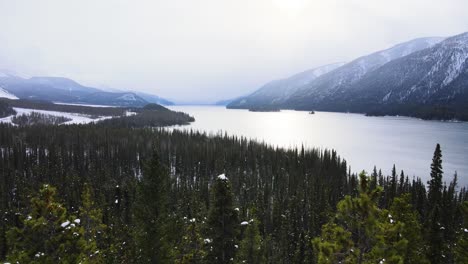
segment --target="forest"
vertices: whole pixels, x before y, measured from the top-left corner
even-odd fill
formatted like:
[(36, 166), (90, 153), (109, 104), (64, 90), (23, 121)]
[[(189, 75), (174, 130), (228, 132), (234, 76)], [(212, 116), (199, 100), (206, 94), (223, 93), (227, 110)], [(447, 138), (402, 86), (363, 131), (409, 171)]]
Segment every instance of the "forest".
[(442, 145), (435, 145), (429, 182), (409, 176), (393, 167), (391, 175), (384, 175), (376, 168), (370, 172), (355, 173), (335, 151), (314, 149), (282, 149), (244, 138), (224, 134), (208, 135), (199, 132), (126, 125), (124, 121), (84, 125), (51, 125), (17, 126), (0, 123), (0, 211), (2, 219), (0, 226), (0, 261), (14, 263), (468, 263), (468, 193), (464, 186), (457, 186), (457, 175), (445, 175), (443, 171)]

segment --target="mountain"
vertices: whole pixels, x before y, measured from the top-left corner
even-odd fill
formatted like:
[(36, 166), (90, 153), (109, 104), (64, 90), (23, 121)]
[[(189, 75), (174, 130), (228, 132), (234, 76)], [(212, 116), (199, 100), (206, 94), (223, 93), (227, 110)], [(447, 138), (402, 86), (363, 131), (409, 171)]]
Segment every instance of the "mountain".
[(151, 94), (140, 92), (135, 92), (136, 94), (145, 100), (150, 103), (155, 103), (157, 104), (169, 106), (170, 105), (174, 105), (174, 103), (173, 102), (158, 96)]
[(226, 106), (233, 102), (242, 98), (244, 96), (240, 96), (242, 97), (238, 97), (229, 99), (220, 100), (213, 103), (213, 105), (218, 106)]
[(318, 77), (331, 71), (343, 65), (345, 63), (335, 63), (308, 70), (284, 79), (276, 80), (269, 82), (253, 93), (245, 97), (238, 98), (228, 103), (228, 108), (248, 108), (267, 105), (275, 105), (283, 103), (301, 87), (309, 84)]
[(0, 87), (0, 98), (14, 99), (18, 99), (19, 98), (14, 95), (10, 93), (4, 89)]
[[(335, 94), (341, 93), (360, 80), (366, 75), (387, 63), (415, 52), (432, 46), (443, 40), (443, 38), (437, 37), (431, 37), (429, 38), (422, 38), (416, 39), (396, 45), (388, 49), (376, 52), (356, 59), (348, 63), (320, 75), (313, 79), (309, 83), (295, 87), (292, 91), (284, 88), (279, 89), (280, 98), (278, 98), (273, 101), (268, 96), (261, 96), (262, 100), (258, 99), (247, 107), (264, 107), (271, 106), (285, 108), (314, 110), (315, 109), (319, 110), (316, 105), (323, 100)], [(239, 102), (228, 105), (229, 108), (246, 108), (242, 102)], [(255, 94), (263, 89), (259, 89)]]
[(0, 93), (0, 97), (7, 94), (11, 97), (23, 99), (42, 100), (47, 101), (69, 103), (96, 104), (104, 105), (141, 107), (149, 103), (155, 103), (170, 104), (170, 102), (157, 96), (144, 93), (120, 91), (118, 92), (108, 92), (97, 88), (84, 86), (71, 79), (60, 77), (39, 77), (23, 78), (3, 70), (0, 73), (0, 86), (5, 93)]
[(317, 109), (339, 111), (363, 112), (375, 115), (407, 115), (430, 119), (454, 119), (468, 120), (468, 32), (447, 39), (431, 47), (392, 61), (364, 76), (345, 91), (333, 94), (318, 102), (314, 100), (309, 103)]

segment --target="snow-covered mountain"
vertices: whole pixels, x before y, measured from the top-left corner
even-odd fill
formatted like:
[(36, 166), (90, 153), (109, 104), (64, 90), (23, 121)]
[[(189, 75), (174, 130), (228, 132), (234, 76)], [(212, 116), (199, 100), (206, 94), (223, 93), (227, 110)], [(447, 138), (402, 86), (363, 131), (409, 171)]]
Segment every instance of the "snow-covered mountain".
[(73, 80), (61, 77), (38, 77), (24, 78), (15, 75), (11, 72), (3, 70), (0, 73), (0, 88), (3, 88), (4, 93), (0, 93), (0, 97), (6, 97), (6, 93), (10, 97), (25, 99), (42, 100), (55, 102), (70, 103), (95, 104), (101, 105), (124, 106), (143, 106), (149, 103), (159, 103), (170, 104), (170, 102), (154, 95), (136, 92), (126, 91), (120, 91), (108, 92), (97, 88), (84, 86)]
[(394, 114), (413, 115), (426, 118), (437, 117), (444, 118), (455, 118), (468, 120), (468, 32), (447, 39), (431, 47), (392, 61), (366, 75), (358, 82), (342, 93), (336, 93), (317, 103), (317, 107), (321, 109), (327, 109), (356, 111), (374, 114)]
[(248, 96), (236, 99), (229, 103), (229, 107), (247, 108), (266, 104), (271, 105), (280, 104), (286, 100), (300, 88), (309, 84), (318, 77), (336, 69), (345, 63), (334, 63), (309, 70), (299, 73), (287, 78), (272, 81), (266, 84), (256, 91)]
[(351, 62), (342, 66), (334, 71), (317, 78), (314, 82), (307, 86), (303, 87), (293, 95), (289, 101), (284, 104), (289, 106), (300, 107), (305, 107), (312, 102), (318, 102), (336, 93), (342, 93), (348, 89), (354, 84), (362, 79), (365, 75), (394, 60), (408, 55), (412, 53), (432, 46), (443, 40), (444, 38), (434, 37), (428, 38), (421, 38), (402, 43), (388, 49), (380, 51), (358, 58)]
[(14, 95), (10, 93), (4, 89), (0, 87), (0, 98), (14, 99), (18, 99), (19, 98)]
[(376, 52), (356, 59), (346, 64), (332, 64), (298, 74), (286, 79), (270, 82), (251, 95), (231, 103), (227, 107), (232, 108), (271, 107), (272, 106), (286, 108), (306, 108), (310, 105), (311, 101), (320, 101), (332, 94), (345, 90), (358, 81), (369, 72), (371, 72), (389, 62), (415, 52), (433, 46), (444, 39), (440, 37), (429, 37), (416, 39), (396, 45), (388, 49)]

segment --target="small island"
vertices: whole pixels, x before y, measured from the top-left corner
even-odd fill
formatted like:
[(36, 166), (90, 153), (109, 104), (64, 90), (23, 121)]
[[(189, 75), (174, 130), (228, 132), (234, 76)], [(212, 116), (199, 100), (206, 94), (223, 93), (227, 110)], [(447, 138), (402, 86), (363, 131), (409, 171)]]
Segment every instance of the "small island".
[(310, 111), (309, 114), (315, 114), (315, 112), (314, 111)]

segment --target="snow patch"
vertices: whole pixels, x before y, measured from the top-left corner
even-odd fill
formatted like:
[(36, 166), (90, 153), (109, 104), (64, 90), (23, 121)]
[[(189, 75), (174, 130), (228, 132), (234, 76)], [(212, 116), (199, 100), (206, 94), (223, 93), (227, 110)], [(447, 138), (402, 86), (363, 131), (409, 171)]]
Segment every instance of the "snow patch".
[[(89, 116), (81, 114), (75, 113), (71, 113), (55, 111), (50, 111), (33, 109), (21, 108), (12, 108), (16, 111), (17, 115), (28, 114), (35, 112), (47, 115), (62, 117), (68, 118), (72, 120), (64, 123), (65, 124), (86, 124), (94, 122), (97, 122), (106, 119), (113, 118), (110, 116), (102, 116), (95, 119), (93, 119)], [(6, 117), (0, 119), (0, 123), (12, 123), (12, 119), (14, 115)]]
[(134, 94), (126, 94), (117, 98), (119, 100), (131, 101), (135, 101), (137, 100)]
[(116, 106), (104, 105), (84, 104), (76, 103), (72, 103), (56, 102), (52, 102), (55, 104), (59, 105), (63, 105), (80, 106), (94, 107), (107, 108), (117, 108)]
[(67, 220), (67, 221), (61, 224), (61, 227), (65, 228), (66, 227), (70, 224), (70, 221)]
[(226, 174), (222, 174), (217, 177), (217, 178), (221, 180), (224, 180), (225, 181), (229, 179), (224, 175)]
[(6, 90), (4, 88), (0, 87), (0, 98), (4, 98), (16, 100), (16, 99), (20, 99)]

